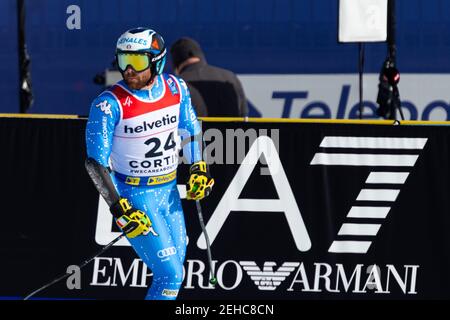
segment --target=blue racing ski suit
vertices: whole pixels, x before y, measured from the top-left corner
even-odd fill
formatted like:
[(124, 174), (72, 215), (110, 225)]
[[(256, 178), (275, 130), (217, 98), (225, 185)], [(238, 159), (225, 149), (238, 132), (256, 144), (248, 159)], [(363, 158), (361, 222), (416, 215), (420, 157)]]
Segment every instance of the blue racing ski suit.
[[(178, 154), (180, 147), (180, 130), (184, 139), (199, 134), (201, 129), (194, 110), (187, 87), (184, 81), (172, 75), (163, 73), (157, 76), (151, 89), (143, 90), (133, 90), (121, 81), (99, 95), (92, 103), (86, 130), (87, 156), (94, 159), (102, 166), (111, 168), (111, 177), (120, 196), (128, 199), (134, 208), (144, 211), (149, 217), (158, 236), (150, 234), (128, 239), (138, 255), (153, 272), (153, 280), (145, 299), (176, 299), (182, 282), (184, 261), (186, 252), (186, 233), (184, 217), (176, 181), (176, 172), (178, 164)], [(193, 163), (201, 160), (200, 144), (194, 139), (183, 148), (183, 154)]]

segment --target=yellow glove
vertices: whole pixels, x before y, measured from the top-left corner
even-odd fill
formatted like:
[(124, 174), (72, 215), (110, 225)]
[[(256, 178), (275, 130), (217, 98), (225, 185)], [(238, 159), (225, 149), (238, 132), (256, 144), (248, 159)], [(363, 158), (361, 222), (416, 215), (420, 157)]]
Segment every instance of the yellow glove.
[(207, 167), (206, 163), (204, 161), (200, 161), (193, 164), (190, 168), (190, 176), (189, 180), (187, 184), (187, 200), (200, 200), (209, 195), (211, 191), (214, 184), (214, 179), (210, 177)]
[(136, 209), (131, 206), (126, 198), (121, 198), (119, 201), (111, 206), (110, 210), (116, 218), (116, 223), (122, 230), (126, 234), (128, 238), (134, 238), (140, 235), (146, 235), (151, 232), (154, 236), (158, 235), (154, 230), (150, 219), (143, 211)]

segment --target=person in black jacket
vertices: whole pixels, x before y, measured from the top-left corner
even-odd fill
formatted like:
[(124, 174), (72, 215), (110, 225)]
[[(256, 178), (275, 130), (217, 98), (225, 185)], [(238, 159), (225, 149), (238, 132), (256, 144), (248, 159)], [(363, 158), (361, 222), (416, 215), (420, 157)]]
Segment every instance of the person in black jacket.
[(175, 74), (179, 75), (188, 85), (191, 94), (192, 104), (196, 109), (198, 116), (221, 117), (248, 117), (248, 108), (246, 98), (241, 83), (235, 74), (228, 70), (214, 66), (208, 64), (203, 51), (197, 41), (186, 37), (178, 39), (172, 46), (170, 50)]

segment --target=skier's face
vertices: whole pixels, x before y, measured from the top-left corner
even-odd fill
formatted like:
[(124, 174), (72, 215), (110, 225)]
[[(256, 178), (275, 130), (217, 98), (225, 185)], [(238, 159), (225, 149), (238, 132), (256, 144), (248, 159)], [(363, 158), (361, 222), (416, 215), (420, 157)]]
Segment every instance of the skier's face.
[(133, 70), (129, 65), (126, 70), (123, 73), (123, 77), (125, 82), (131, 89), (138, 90), (143, 88), (149, 80), (151, 76), (151, 72), (149, 68), (141, 72), (137, 72)]

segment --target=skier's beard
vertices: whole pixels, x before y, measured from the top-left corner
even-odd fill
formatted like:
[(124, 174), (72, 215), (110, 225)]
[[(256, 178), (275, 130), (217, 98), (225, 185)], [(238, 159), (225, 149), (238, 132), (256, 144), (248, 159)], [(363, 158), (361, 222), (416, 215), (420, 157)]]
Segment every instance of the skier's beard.
[(134, 90), (138, 90), (142, 89), (147, 86), (147, 84), (151, 76), (151, 72), (149, 68), (141, 72), (137, 72), (135, 71), (131, 68), (127, 68), (123, 74), (123, 78), (128, 87)]

